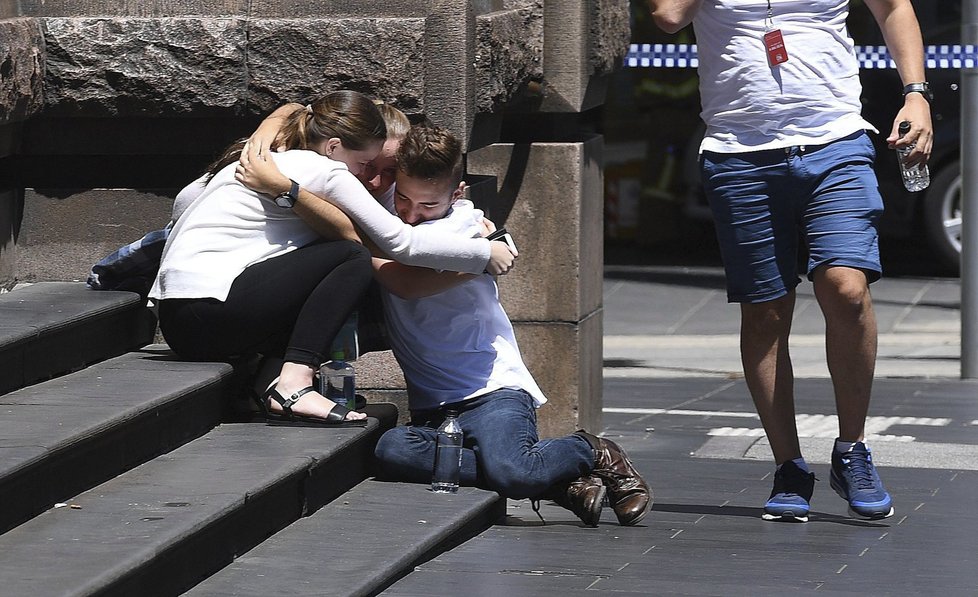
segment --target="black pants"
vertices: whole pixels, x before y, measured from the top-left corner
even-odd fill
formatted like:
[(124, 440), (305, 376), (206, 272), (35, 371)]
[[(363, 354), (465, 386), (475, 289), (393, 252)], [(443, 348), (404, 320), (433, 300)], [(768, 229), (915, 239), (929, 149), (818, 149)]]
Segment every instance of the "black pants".
[(168, 344), (180, 357), (194, 360), (223, 360), (258, 353), (268, 356), (281, 356), (287, 361), (317, 367), (327, 359), (332, 341), (366, 290), (372, 278), (371, 256), (365, 248), (355, 242), (333, 241), (313, 244), (248, 267), (234, 280), (227, 299), (222, 302), (215, 299), (166, 299), (161, 301), (159, 312), (161, 330)]

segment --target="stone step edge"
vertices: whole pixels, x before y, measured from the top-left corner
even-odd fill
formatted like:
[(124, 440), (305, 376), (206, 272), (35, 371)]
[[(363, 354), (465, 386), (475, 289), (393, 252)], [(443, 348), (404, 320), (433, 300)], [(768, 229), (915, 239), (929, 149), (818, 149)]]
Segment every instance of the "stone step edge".
[(303, 518), (267, 540), (188, 592), (187, 596), (232, 595), (257, 597), (272, 594), (376, 595), (409, 573), (417, 566), (477, 535), (505, 518), (506, 500), (494, 492), (464, 487), (455, 495), (435, 495), (425, 485), (384, 482), (370, 479), (364, 481), (307, 518)]
[(38, 282), (0, 295), (0, 360), (5, 364), (0, 373), (0, 394), (24, 387), (142, 347), (151, 342), (155, 331), (155, 317), (134, 292), (92, 291), (83, 283), (62, 282)]
[(54, 508), (0, 536), (0, 574), (11, 594), (120, 595), (178, 595), (307, 513), (314, 512), (367, 477), (368, 460), (382, 429), (377, 419), (370, 419), (368, 427), (341, 430), (275, 427), (259, 423), (226, 424), (168, 454), (137, 467), (72, 499), (76, 508)]
[[(174, 389), (171, 394), (148, 399), (143, 403), (117, 412), (114, 416), (95, 425), (85, 424), (69, 436), (53, 439), (40, 456), (10, 466), (9, 462), (0, 466), (0, 529), (2, 533), (30, 519), (50, 507), (204, 434), (222, 421), (227, 409), (229, 390), (234, 387), (232, 367), (222, 363), (203, 363), (191, 365), (203, 372), (201, 378), (186, 386)], [(93, 379), (111, 380), (112, 371), (154, 356), (145, 352), (129, 353), (91, 366), (81, 371), (0, 396), (0, 406), (9, 411), (20, 408), (29, 409), (43, 403), (44, 395), (69, 389), (74, 396), (84, 392)], [(180, 379), (187, 374), (183, 371), (173, 371), (174, 379)], [(54, 430), (63, 429), (64, 422), (54, 420)], [(45, 440), (42, 434), (35, 441), (43, 446)]]

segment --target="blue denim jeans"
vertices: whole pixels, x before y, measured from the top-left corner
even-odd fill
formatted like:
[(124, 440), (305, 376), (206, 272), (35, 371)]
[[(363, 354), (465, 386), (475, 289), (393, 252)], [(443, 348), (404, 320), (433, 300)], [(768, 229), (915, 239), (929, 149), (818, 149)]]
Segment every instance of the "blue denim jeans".
[[(500, 389), (470, 400), (447, 406), (460, 410), (459, 420), (464, 436), (460, 484), (493, 490), (507, 498), (518, 499), (538, 497), (554, 484), (574, 479), (590, 472), (594, 465), (594, 452), (585, 439), (577, 435), (542, 440), (538, 439), (535, 408), (531, 396), (522, 390)], [(444, 419), (444, 410), (412, 411), (412, 423), (389, 430), (380, 438), (375, 451), (379, 466), (379, 476), (384, 479), (422, 483), (431, 483), (436, 447), (437, 428)]]

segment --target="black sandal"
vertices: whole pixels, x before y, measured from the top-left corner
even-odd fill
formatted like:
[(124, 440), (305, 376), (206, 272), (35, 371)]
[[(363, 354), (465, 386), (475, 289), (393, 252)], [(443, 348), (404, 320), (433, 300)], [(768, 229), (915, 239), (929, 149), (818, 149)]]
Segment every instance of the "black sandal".
[[(320, 426), (341, 427), (339, 426), (362, 427), (367, 425), (368, 419), (347, 420), (346, 415), (351, 411), (344, 406), (337, 404), (331, 409), (325, 418), (297, 414), (292, 411), (292, 406), (305, 394), (316, 391), (311, 385), (297, 391), (287, 399), (274, 387), (269, 388), (261, 404), (268, 424), (273, 425)], [(273, 412), (269, 407), (271, 399), (277, 402), (283, 407), (283, 413)]]

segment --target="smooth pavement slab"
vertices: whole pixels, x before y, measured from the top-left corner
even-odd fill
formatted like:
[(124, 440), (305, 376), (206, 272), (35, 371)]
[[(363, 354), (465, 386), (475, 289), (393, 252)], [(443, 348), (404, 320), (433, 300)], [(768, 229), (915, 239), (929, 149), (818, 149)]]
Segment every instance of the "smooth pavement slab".
[[(382, 594), (396, 596), (443, 594), (583, 597), (599, 593), (621, 595), (772, 595), (795, 591), (834, 595), (918, 595), (972, 596), (978, 593), (977, 510), (971, 505), (978, 490), (978, 474), (965, 460), (941, 459), (910, 464), (901, 459), (916, 448), (925, 455), (935, 440), (953, 450), (971, 450), (978, 441), (978, 384), (954, 379), (894, 379), (877, 381), (871, 415), (892, 423), (888, 430), (912, 440), (871, 443), (880, 462), (880, 473), (893, 497), (897, 514), (885, 520), (867, 521), (850, 517), (846, 504), (828, 485), (829, 470), (821, 453), (811, 454), (817, 478), (809, 524), (769, 523), (759, 517), (771, 489), (773, 464), (756, 437), (740, 441), (739, 447), (707, 457), (700, 450), (718, 437), (710, 433), (724, 427), (758, 427), (743, 381), (692, 377), (605, 379), (604, 435), (620, 443), (656, 491), (653, 511), (636, 527), (620, 527), (606, 508), (598, 529), (587, 529), (570, 513), (549, 502), (541, 509), (545, 524), (534, 515), (528, 501), (510, 502), (507, 520), (421, 566)], [(800, 380), (796, 386), (798, 414), (815, 417), (835, 414), (830, 381), (822, 379)], [(816, 437), (811, 449), (824, 449), (825, 439)], [(743, 451), (746, 440), (757, 453)]]

